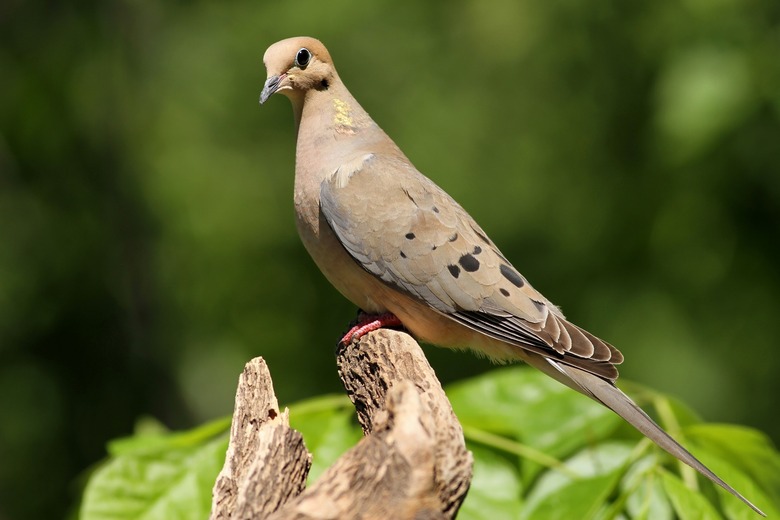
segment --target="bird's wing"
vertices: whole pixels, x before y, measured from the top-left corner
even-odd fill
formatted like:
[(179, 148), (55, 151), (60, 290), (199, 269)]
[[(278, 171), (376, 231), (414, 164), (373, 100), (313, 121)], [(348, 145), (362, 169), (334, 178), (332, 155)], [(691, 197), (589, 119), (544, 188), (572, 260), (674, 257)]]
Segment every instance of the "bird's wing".
[(363, 268), (393, 287), (427, 304), (432, 309), (480, 333), (584, 370), (611, 381), (619, 375), (614, 365), (622, 362), (622, 356), (617, 349), (567, 321), (557, 309), (525, 280), (461, 206), (401, 157), (368, 153), (343, 164), (323, 181), (320, 191), (320, 207), (323, 215), (346, 250)]

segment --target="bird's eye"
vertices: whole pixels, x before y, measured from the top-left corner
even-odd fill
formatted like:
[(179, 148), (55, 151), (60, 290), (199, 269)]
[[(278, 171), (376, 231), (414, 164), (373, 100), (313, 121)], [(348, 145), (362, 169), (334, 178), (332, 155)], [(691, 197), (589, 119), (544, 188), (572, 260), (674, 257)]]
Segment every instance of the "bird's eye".
[(297, 53), (294, 61), (294, 65), (304, 70), (309, 63), (311, 59), (311, 52), (305, 48), (301, 48)]

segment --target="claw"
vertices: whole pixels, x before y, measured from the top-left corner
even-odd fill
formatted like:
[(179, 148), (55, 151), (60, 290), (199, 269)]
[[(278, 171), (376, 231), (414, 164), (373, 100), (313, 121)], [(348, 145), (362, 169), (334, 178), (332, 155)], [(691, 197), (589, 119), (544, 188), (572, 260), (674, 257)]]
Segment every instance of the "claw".
[(402, 326), (401, 320), (391, 313), (375, 314), (370, 314), (360, 313), (357, 324), (350, 329), (343, 337), (339, 343), (345, 345), (358, 340), (367, 333), (385, 327)]

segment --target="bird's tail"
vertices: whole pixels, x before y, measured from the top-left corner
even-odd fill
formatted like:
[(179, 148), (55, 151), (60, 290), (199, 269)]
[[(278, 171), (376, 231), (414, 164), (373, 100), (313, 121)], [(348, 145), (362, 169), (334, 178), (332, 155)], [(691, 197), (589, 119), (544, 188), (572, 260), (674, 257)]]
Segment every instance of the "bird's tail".
[(670, 454), (694, 469), (742, 501), (760, 515), (766, 516), (761, 510), (720, 478), (690, 453), (657, 424), (637, 405), (625, 394), (611, 383), (589, 373), (544, 357), (546, 367), (540, 366), (539, 359), (533, 364), (556, 379), (605, 405)]

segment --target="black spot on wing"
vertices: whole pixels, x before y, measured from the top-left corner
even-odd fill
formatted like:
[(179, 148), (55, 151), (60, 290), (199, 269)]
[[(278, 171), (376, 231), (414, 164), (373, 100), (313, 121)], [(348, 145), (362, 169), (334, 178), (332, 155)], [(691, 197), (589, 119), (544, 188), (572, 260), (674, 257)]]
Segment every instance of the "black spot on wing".
[(410, 232), (405, 235), (405, 237), (406, 239), (411, 240), (415, 239), (416, 235), (412, 232)]
[(509, 297), (510, 294), (509, 291), (504, 288), (500, 288), (500, 290), (501, 294), (505, 296), (505, 297)]
[(482, 252), (482, 248), (479, 246), (475, 246), (475, 247), (472, 253), (473, 255), (477, 255), (481, 253)]
[(459, 233), (455, 232), (448, 238), (449, 242), (453, 242), (458, 239), (458, 234)]
[(523, 286), (525, 282), (519, 274), (513, 269), (507, 265), (501, 263), (500, 267), (500, 271), (503, 276), (514, 285), (519, 288)]
[(400, 251), (400, 254), (401, 258), (407, 259), (407, 255), (402, 251)]
[(447, 267), (450, 273), (454, 278), (458, 278), (460, 273), (460, 268), (456, 265), (448, 265)]
[(468, 253), (461, 256), (458, 262), (463, 269), (468, 272), (473, 272), (479, 269), (480, 263), (472, 254), (468, 254)]

